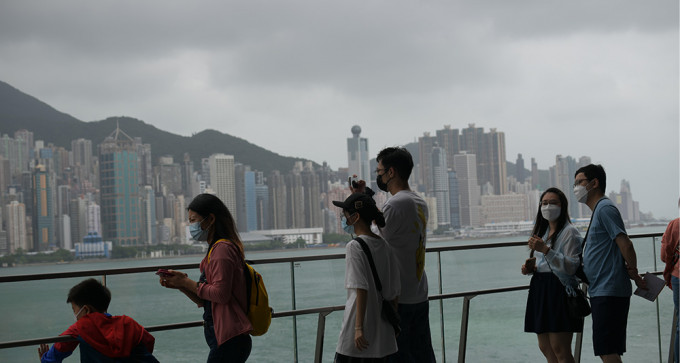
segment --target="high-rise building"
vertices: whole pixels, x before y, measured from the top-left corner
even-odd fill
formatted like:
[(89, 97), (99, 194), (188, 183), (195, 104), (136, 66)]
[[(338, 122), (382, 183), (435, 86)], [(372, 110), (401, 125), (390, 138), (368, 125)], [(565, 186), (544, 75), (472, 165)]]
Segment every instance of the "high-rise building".
[(21, 249), (25, 252), (29, 251), (32, 249), (29, 245), (28, 234), (27, 236), (26, 210), (24, 204), (17, 201), (12, 201), (6, 206), (7, 216), (7, 232), (8, 244), (10, 253), (15, 253), (17, 249)]
[(73, 161), (72, 165), (74, 178), (75, 178), (78, 190), (84, 189), (84, 183), (94, 183), (93, 168), (93, 158), (92, 141), (82, 138), (71, 141), (71, 149)]
[(179, 163), (175, 163), (173, 157), (169, 155), (159, 157), (159, 162), (157, 167), (155, 167), (156, 172), (155, 175), (158, 175), (160, 187), (156, 190), (165, 194), (165, 195), (170, 194), (179, 195), (183, 193), (182, 174), (182, 168)]
[(0, 139), (0, 155), (1, 155), (9, 160), (9, 167), (12, 183), (19, 183), (24, 172), (29, 172), (30, 175), (29, 167), (31, 159), (28, 145), (28, 141), (21, 137), (17, 138), (11, 138), (5, 134)]
[(142, 143), (141, 138), (135, 136), (134, 141), (134, 148), (136, 151), (138, 160), (137, 161), (138, 172), (137, 173), (137, 179), (140, 186), (149, 185), (153, 185), (153, 181), (154, 177), (152, 163), (152, 154), (151, 145)]
[(321, 209), (320, 195), (321, 195), (319, 187), (318, 176), (314, 169), (311, 161), (306, 161), (303, 171), (301, 173), (301, 179), (304, 196), (304, 228), (322, 227), (323, 225)]
[(447, 165), (447, 157), (444, 149), (438, 146), (436, 142), (431, 152), (432, 158), (431, 166), (432, 172), (431, 176), (433, 183), (433, 195), (437, 202), (438, 227), (449, 227), (451, 224), (450, 211), (449, 178)]
[(287, 188), (285, 178), (278, 170), (273, 170), (268, 178), (269, 196), (269, 213), (270, 229), (284, 229), (288, 228), (287, 221), (288, 220), (287, 213), (288, 210), (287, 205)]
[(286, 228), (305, 228), (305, 210), (304, 193), (301, 174), (302, 170), (302, 162), (298, 161), (293, 170), (286, 175), (287, 200), (286, 204), (288, 209), (287, 214), (288, 219)]
[(551, 185), (561, 190), (567, 198), (569, 206), (569, 214), (571, 218), (579, 218), (584, 216), (578, 202), (573, 192), (571, 192), (573, 189), (574, 175), (577, 168), (576, 161), (570, 156), (562, 157), (564, 156), (557, 154), (556, 159), (555, 166), (551, 168)]
[(150, 185), (147, 185), (142, 188), (141, 204), (142, 218), (141, 222), (142, 226), (142, 239), (144, 243), (154, 245), (158, 244), (157, 234), (158, 226), (156, 215), (156, 208), (155, 204), (156, 200), (154, 191)]
[(247, 226), (247, 231), (252, 231), (257, 229), (257, 208), (256, 193), (255, 172), (248, 170), (244, 172), (244, 191), (245, 211), (244, 215), (246, 220)]
[(78, 197), (73, 199), (72, 198), (69, 204), (69, 215), (70, 219), (71, 235), (72, 241), (79, 241), (83, 239), (87, 234), (87, 205), (88, 201), (82, 196)]
[(5, 157), (0, 155), (0, 205), (5, 205), (9, 200), (7, 199), (8, 189), (12, 182), (11, 176), (9, 159)]
[(256, 211), (257, 221), (256, 230), (262, 230), (271, 229), (269, 221), (270, 216), (269, 211), (269, 187), (265, 183), (264, 177), (262, 172), (255, 172), (255, 183), (256, 205)]
[(38, 165), (35, 170), (33, 183), (34, 187), (34, 227), (35, 225), (34, 235), (35, 251), (43, 251), (47, 250), (51, 247), (56, 247), (55, 238), (55, 220), (53, 198), (54, 189), (52, 187), (51, 173), (42, 165)]
[(141, 234), (139, 196), (139, 161), (137, 152), (139, 144), (118, 127), (99, 145), (100, 178), (101, 192), (101, 217), (103, 238), (112, 241), (114, 246), (142, 245)]
[(460, 198), (460, 218), (461, 226), (468, 227), (476, 227), (480, 225), (480, 199), (481, 193), (476, 174), (477, 170), (476, 156), (462, 151), (460, 154), (454, 156), (454, 166), (458, 182), (458, 186)]
[(424, 190), (427, 195), (431, 195), (434, 189), (432, 177), (433, 174), (432, 169), (432, 151), (434, 146), (437, 141), (437, 137), (431, 136), (429, 132), (425, 132), (422, 137), (418, 138), (419, 169), (419, 176), (418, 180), (419, 189)]
[(444, 149), (446, 155), (448, 166), (447, 164), (448, 169), (453, 170), (453, 157), (460, 152), (460, 134), (458, 129), (452, 129), (450, 125), (444, 125), (444, 129), (438, 130), (436, 132), (437, 141), (440, 147)]
[(237, 227), (239, 231), (247, 232), (255, 230), (257, 227), (257, 218), (255, 190), (255, 172), (251, 171), (250, 166), (244, 165), (238, 163), (235, 165), (236, 207), (236, 213), (238, 217)]
[(450, 217), (451, 225), (452, 229), (458, 229), (461, 227), (460, 216), (460, 196), (458, 184), (458, 181), (455, 170), (448, 170), (449, 194)]
[(537, 163), (536, 164), (535, 158), (531, 157), (531, 184), (534, 189), (538, 189), (540, 188), (539, 175)]
[(238, 224), (238, 219), (235, 194), (235, 180), (234, 155), (214, 154), (209, 157), (210, 181), (210, 185), (218, 198), (223, 201)]
[(620, 191), (617, 193), (613, 191), (609, 193), (609, 198), (615, 203), (621, 214), (622, 219), (628, 223), (640, 223), (640, 216), (638, 202), (633, 200), (630, 184), (626, 179), (621, 181)]
[(91, 199), (87, 204), (87, 208), (86, 229), (88, 234), (94, 232), (100, 235), (102, 230), (101, 225), (101, 207), (93, 201)]
[(351, 129), (353, 137), (347, 139), (348, 161), (348, 170), (350, 174), (356, 174), (360, 180), (370, 180), (371, 178), (369, 159), (368, 144), (367, 138), (360, 138), (361, 131), (361, 127), (355, 124)]
[(516, 166), (515, 164), (516, 170), (515, 175), (517, 180), (521, 183), (525, 182), (526, 176), (524, 162), (524, 160), (521, 153), (518, 153), (516, 161)]
[(182, 192), (185, 196), (186, 200), (190, 202), (196, 194), (194, 194), (194, 186), (195, 182), (193, 161), (192, 161), (188, 152), (184, 154), (182, 169)]
[(468, 128), (462, 130), (461, 145), (461, 150), (465, 150), (469, 153), (475, 153), (477, 161), (477, 175), (480, 185), (484, 185), (488, 182), (493, 186), (494, 194), (500, 195), (507, 193), (507, 186), (506, 182), (507, 174), (507, 168), (505, 148), (505, 140), (503, 132), (498, 132), (495, 128), (491, 128), (489, 132), (485, 133), (483, 128), (476, 128), (474, 124), (469, 124)]
[(70, 249), (72, 245), (71, 237), (70, 218), (68, 214), (69, 212), (69, 205), (71, 198), (71, 189), (69, 185), (59, 185), (57, 188), (57, 192), (56, 199), (57, 205), (55, 209), (56, 213), (56, 238), (59, 247)]

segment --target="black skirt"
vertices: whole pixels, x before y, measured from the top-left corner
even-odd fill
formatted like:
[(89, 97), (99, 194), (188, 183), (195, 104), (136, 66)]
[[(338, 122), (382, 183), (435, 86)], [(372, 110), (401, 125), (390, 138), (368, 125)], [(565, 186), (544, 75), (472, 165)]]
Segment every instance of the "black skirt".
[(568, 315), (566, 300), (567, 295), (564, 287), (556, 276), (552, 273), (534, 273), (530, 285), (525, 316), (525, 323), (524, 332), (531, 332), (539, 334), (553, 332), (583, 332), (583, 318), (573, 318)]

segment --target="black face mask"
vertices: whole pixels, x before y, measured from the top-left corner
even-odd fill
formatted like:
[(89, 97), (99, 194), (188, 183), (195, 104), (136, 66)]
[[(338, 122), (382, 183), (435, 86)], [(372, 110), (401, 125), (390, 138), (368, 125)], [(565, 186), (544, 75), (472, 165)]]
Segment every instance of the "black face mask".
[[(381, 175), (377, 175), (376, 182), (379, 189), (383, 191), (388, 192), (387, 185), (387, 183), (382, 182), (382, 177)], [(388, 181), (388, 184), (391, 179), (391, 177)]]

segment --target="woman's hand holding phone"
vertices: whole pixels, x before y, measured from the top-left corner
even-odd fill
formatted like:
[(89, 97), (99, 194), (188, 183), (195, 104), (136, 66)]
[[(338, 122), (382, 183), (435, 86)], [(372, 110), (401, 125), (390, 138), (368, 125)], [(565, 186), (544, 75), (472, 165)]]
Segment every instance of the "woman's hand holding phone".
[(160, 281), (159, 281), (161, 285), (167, 288), (172, 288), (176, 289), (181, 287), (182, 281), (187, 278), (187, 274), (182, 272), (169, 269), (160, 269), (155, 273), (160, 276)]

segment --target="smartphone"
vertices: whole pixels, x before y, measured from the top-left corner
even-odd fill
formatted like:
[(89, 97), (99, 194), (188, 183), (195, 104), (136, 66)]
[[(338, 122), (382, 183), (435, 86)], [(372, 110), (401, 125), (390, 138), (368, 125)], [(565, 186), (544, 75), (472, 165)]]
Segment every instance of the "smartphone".
[(535, 257), (531, 257), (526, 260), (525, 265), (526, 269), (530, 272), (533, 272), (535, 268), (536, 263), (536, 259)]
[(167, 269), (160, 269), (155, 273), (158, 275), (164, 277), (170, 277), (174, 275)]
[(353, 188), (358, 188), (358, 176), (355, 174), (348, 178), (348, 182), (351, 186)]

